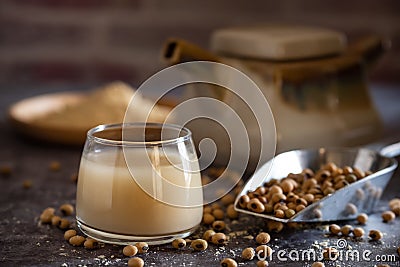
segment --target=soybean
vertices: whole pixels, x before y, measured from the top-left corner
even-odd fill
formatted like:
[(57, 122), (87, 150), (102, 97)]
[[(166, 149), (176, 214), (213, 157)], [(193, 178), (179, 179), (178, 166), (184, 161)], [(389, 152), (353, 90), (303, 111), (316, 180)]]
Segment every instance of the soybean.
[(267, 261), (265, 260), (259, 260), (258, 262), (257, 260), (256, 266), (259, 267), (268, 267), (269, 265)]
[(353, 171), (352, 167), (348, 166), (345, 166), (343, 169), (343, 173), (345, 174), (349, 174), (353, 173)]
[(335, 169), (329, 169), (327, 170), (322, 170), (318, 171), (316, 175), (315, 175), (317, 180), (321, 182), (322, 181), (324, 181), (331, 176), (331, 172), (330, 170), (334, 171), (333, 170)]
[(226, 225), (224, 221), (218, 220), (216, 221), (214, 221), (212, 225), (213, 229), (218, 230), (216, 231), (221, 231), (225, 229)]
[(85, 244), (83, 244), (86, 249), (94, 249), (98, 247), (98, 241), (94, 239), (90, 238), (86, 238), (85, 242), (83, 243)]
[(353, 168), (354, 173), (358, 179), (361, 179), (365, 177), (365, 172), (364, 172), (361, 170), (357, 168)]
[(357, 216), (357, 220), (359, 223), (365, 225), (368, 220), (368, 215), (364, 213), (362, 213)]
[(326, 196), (331, 194), (335, 192), (335, 189), (331, 187), (327, 187), (323, 190), (323, 194)]
[(338, 169), (336, 168), (338, 168), (336, 164), (332, 162), (327, 162), (329, 163), (326, 163), (323, 167), (324, 170), (328, 170), (328, 171), (332, 172), (336, 170)]
[(213, 210), (211, 206), (206, 206), (203, 208), (203, 212), (204, 214), (207, 213), (212, 213), (212, 209)]
[(256, 242), (259, 244), (265, 244), (269, 243), (269, 242), (271, 238), (269, 234), (265, 232), (263, 232), (259, 233), (256, 237)]
[(238, 217), (238, 213), (235, 209), (233, 204), (230, 204), (227, 209), (226, 213), (228, 217), (228, 218), (233, 219), (237, 219)]
[(60, 219), (58, 226), (58, 228), (62, 229), (66, 229), (70, 227), (70, 223), (68, 219), (67, 219), (61, 218), (63, 219)]
[(331, 224), (329, 227), (329, 230), (332, 234), (337, 235), (341, 233), (341, 227), (339, 225), (335, 224)]
[(382, 232), (381, 232), (378, 230), (370, 230), (369, 235), (370, 238), (375, 241), (380, 240), (383, 236)]
[(184, 248), (186, 245), (186, 241), (184, 239), (180, 238), (173, 240), (172, 245), (174, 248), (179, 249)]
[(243, 250), (241, 255), (243, 259), (248, 260), (252, 260), (255, 256), (255, 250), (253, 248), (249, 247), (248, 247)]
[(391, 210), (396, 216), (400, 216), (400, 205), (396, 206), (394, 206)]
[(338, 168), (331, 173), (332, 177), (336, 177), (336, 176), (344, 174), (343, 173), (343, 169), (342, 168)]
[(265, 188), (267, 187), (261, 186), (260, 186), (256, 188), (255, 193), (259, 196), (266, 194), (267, 189)]
[(272, 195), (271, 201), (274, 203), (282, 202), (286, 200), (287, 199), (285, 195), (282, 193), (276, 193)]
[(348, 236), (352, 233), (353, 229), (354, 228), (350, 225), (346, 225), (341, 228), (341, 232), (344, 236)]
[(42, 223), (51, 223), (51, 220), (54, 215), (55, 210), (56, 209), (48, 207), (50, 208), (47, 208), (41, 213), (40, 218), (39, 218)]
[(227, 239), (226, 235), (223, 233), (218, 233), (214, 234), (211, 238), (211, 242), (218, 245), (223, 244), (224, 244)]
[(312, 170), (308, 168), (304, 169), (301, 173), (302, 174), (307, 178), (310, 178), (314, 176), (314, 174), (313, 170)]
[(123, 249), (123, 255), (127, 256), (128, 257), (135, 256), (138, 252), (138, 248), (136, 246), (129, 244), (131, 245), (126, 245)]
[(143, 267), (144, 265), (144, 263), (143, 259), (142, 259), (138, 257), (133, 257), (128, 260), (128, 267)]
[(322, 218), (322, 214), (323, 215), (321, 210), (319, 209), (315, 209), (313, 212), (314, 216), (317, 218)]
[[(221, 207), (221, 205), (217, 202), (213, 202), (211, 205), (211, 206), (213, 210), (216, 209), (220, 209)], [(219, 192), (222, 193), (220, 192), (224, 193), (224, 191), (220, 189)]]
[(76, 236), (77, 234), (76, 230), (72, 229), (68, 230), (64, 233), (64, 239), (68, 241), (69, 241), (71, 237)]
[(267, 222), (267, 226), (269, 230), (270, 231), (278, 233), (282, 231), (284, 227), (284, 224), (280, 222), (276, 221), (272, 221), (272, 220)]
[(314, 200), (314, 195), (310, 193), (307, 194), (303, 196), (305, 197), (303, 197), (307, 202), (308, 203), (312, 203)]
[(134, 245), (138, 248), (138, 253), (146, 253), (149, 249), (149, 245), (145, 242), (139, 242)]
[(51, 224), (54, 226), (58, 226), (60, 224), (61, 218), (61, 217), (55, 215), (53, 216), (52, 216), (51, 220)]
[(287, 204), (288, 209), (290, 209), (295, 210), (297, 206), (296, 203), (290, 202)]
[(59, 171), (61, 169), (61, 165), (60, 162), (56, 161), (52, 161), (51, 163), (50, 161), (49, 168), (51, 171)]
[(354, 174), (348, 174), (347, 176), (346, 174), (345, 180), (350, 183), (352, 183), (356, 181), (357, 181), (357, 176)]
[(287, 195), (287, 201), (291, 202), (295, 202), (297, 199), (298, 198), (299, 198), (295, 193), (291, 192), (288, 194)]
[(247, 195), (242, 195), (239, 200), (239, 206), (242, 208), (246, 208), (249, 201), (250, 201), (250, 197)]
[(389, 201), (389, 207), (392, 208), (396, 206), (400, 205), (400, 200), (399, 198), (395, 198)]
[(237, 267), (237, 262), (234, 260), (230, 258), (224, 258), (221, 262), (221, 267)]
[(292, 209), (288, 209), (283, 212), (285, 212), (285, 216), (286, 218), (290, 218), (296, 214), (296, 212)]
[(212, 211), (212, 215), (216, 218), (215, 219), (219, 220), (223, 219), (225, 215), (223, 210), (221, 209), (216, 209)]
[(210, 230), (205, 231), (203, 235), (203, 239), (209, 242), (210, 242), (213, 235), (216, 234), (215, 231), (210, 229)]
[(69, 240), (69, 243), (74, 246), (81, 246), (85, 241), (86, 240), (85, 237), (78, 235), (74, 235), (76, 236), (72, 236)]
[(296, 212), (299, 212), (303, 210), (304, 208), (305, 210), (305, 205), (299, 204), (301, 205), (296, 206), (296, 210), (295, 208)]
[(365, 232), (364, 231), (361, 227), (357, 227), (353, 229), (353, 233), (354, 237), (359, 238), (363, 237)]
[(32, 187), (33, 184), (32, 180), (28, 179), (25, 179), (22, 184), (22, 186), (24, 189), (28, 189)]
[(0, 168), (0, 175), (7, 176), (11, 175), (12, 171), (12, 170), (11, 166), (7, 165), (1, 165)]
[(270, 187), (269, 192), (269, 193), (274, 194), (279, 193), (283, 193), (283, 191), (281, 187), (277, 185), (274, 185)]
[(270, 203), (268, 203), (264, 205), (265, 211), (265, 212), (270, 213), (272, 213), (274, 210), (274, 208), (272, 204)]
[(284, 218), (285, 216), (285, 212), (283, 210), (279, 209), (277, 209), (274, 213), (275, 217), (280, 218)]
[(390, 211), (386, 211), (384, 212), (383, 212), (381, 216), (384, 222), (389, 222), (395, 219), (396, 216), (394, 212)]
[(69, 216), (73, 214), (74, 210), (74, 207), (70, 204), (65, 204), (61, 205), (59, 209), (61, 213), (65, 216)]
[(221, 198), (221, 202), (226, 206), (230, 205), (231, 204), (235, 201), (235, 197), (231, 194), (226, 194), (225, 196)]
[(297, 204), (300, 205), (307, 206), (308, 204), (308, 202), (303, 198), (298, 198), (296, 201)]
[(196, 239), (191, 242), (191, 246), (194, 250), (199, 251), (203, 251), (207, 249), (208, 245), (207, 241), (206, 241), (203, 239)]
[(392, 199), (389, 203), (389, 207), (392, 212), (397, 216), (400, 216), (400, 200), (399, 198), (396, 198)]
[(248, 209), (255, 212), (260, 213), (264, 212), (265, 208), (263, 204), (258, 198), (252, 198), (247, 204), (247, 209)]
[(210, 213), (206, 213), (204, 214), (203, 215), (203, 223), (207, 225), (211, 224), (215, 221), (215, 217), (211, 214)]
[(347, 213), (353, 215), (357, 214), (358, 209), (357, 206), (356, 207), (353, 203), (349, 203), (345, 206), (347, 207), (345, 208)]
[(281, 184), (282, 191), (285, 193), (288, 193), (293, 191), (294, 187), (293, 183), (287, 180), (284, 180)]

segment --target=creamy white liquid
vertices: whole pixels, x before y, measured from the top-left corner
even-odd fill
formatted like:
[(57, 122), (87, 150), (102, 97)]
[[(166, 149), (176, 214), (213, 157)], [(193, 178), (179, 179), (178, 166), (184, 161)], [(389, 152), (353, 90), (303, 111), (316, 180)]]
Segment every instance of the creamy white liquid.
[[(133, 170), (134, 180), (128, 169), (123, 156), (122, 150), (112, 150), (94, 154), (89, 154), (82, 157), (79, 173), (77, 195), (77, 215), (78, 219), (89, 226), (101, 230), (115, 233), (142, 236), (164, 235), (184, 231), (192, 228), (200, 223), (202, 216), (202, 203), (203, 199), (198, 162), (194, 161), (183, 164), (177, 154), (166, 154), (167, 158), (163, 155), (157, 160), (158, 151), (151, 151), (152, 163), (143, 152), (131, 151), (127, 159), (136, 161)], [(186, 172), (181, 169), (185, 164), (189, 164), (185, 169), (189, 168), (192, 172)], [(181, 167), (172, 166), (171, 161)], [(152, 164), (157, 166), (152, 169)]]

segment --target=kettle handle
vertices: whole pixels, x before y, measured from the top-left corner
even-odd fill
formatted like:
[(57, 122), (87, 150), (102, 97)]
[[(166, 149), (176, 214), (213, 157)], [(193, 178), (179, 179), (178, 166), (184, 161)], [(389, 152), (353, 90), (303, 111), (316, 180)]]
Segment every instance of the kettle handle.
[(192, 43), (182, 39), (176, 38), (169, 38), (165, 43), (162, 49), (162, 58), (167, 64), (172, 65), (179, 63), (191, 61), (210, 61), (219, 62), (221, 61), (219, 57), (211, 52), (204, 49)]
[(390, 48), (391, 44), (390, 40), (381, 37), (377, 35), (369, 35), (365, 36), (350, 44), (348, 50), (349, 53), (358, 55), (365, 62), (367, 67), (370, 68), (379, 58), (382, 54)]
[[(185, 40), (177, 38), (169, 38), (165, 43), (162, 50), (162, 57), (163, 61), (170, 65), (191, 61), (211, 61), (216, 62), (223, 63), (223, 60), (213, 53)], [(226, 94), (226, 90), (222, 90), (215, 86), (211, 86), (212, 90), (219, 101), (224, 101)]]

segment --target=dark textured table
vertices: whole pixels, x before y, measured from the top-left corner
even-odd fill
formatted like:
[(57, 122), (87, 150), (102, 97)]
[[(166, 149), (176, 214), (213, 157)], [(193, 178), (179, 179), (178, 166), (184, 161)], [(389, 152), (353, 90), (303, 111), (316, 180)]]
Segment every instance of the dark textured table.
[[(109, 245), (93, 250), (71, 246), (63, 238), (63, 231), (51, 226), (39, 224), (38, 216), (44, 208), (51, 206), (57, 208), (62, 204), (75, 202), (76, 185), (70, 177), (77, 172), (80, 158), (81, 147), (76, 148), (42, 144), (15, 135), (4, 117), (7, 106), (12, 102), (35, 93), (42, 93), (49, 89), (40, 89), (32, 92), (22, 89), (0, 91), (0, 148), (0, 166), (7, 165), (13, 167), (10, 176), (0, 175), (0, 266), (126, 266), (128, 259), (122, 255), (122, 247)], [(140, 254), (147, 266), (218, 266), (221, 259), (225, 257), (235, 258), (241, 266), (255, 266), (256, 260), (246, 262), (240, 258), (242, 249), (250, 246), (256, 248), (255, 241), (250, 238), (266, 228), (264, 220), (241, 214), (239, 219), (234, 221), (227, 220), (230, 230), (225, 233), (231, 233), (229, 242), (224, 246), (210, 245), (205, 252), (194, 252), (189, 248), (177, 251), (170, 245), (152, 246), (147, 254)], [(396, 251), (400, 244), (400, 217), (392, 223), (383, 223), (379, 214), (387, 208), (387, 200), (395, 196), (400, 196), (400, 174), (398, 170), (384, 193), (379, 206), (364, 228), (367, 232), (371, 229), (378, 229), (385, 233), (381, 242), (370, 242), (365, 236), (363, 240), (346, 239), (348, 246), (346, 251), (359, 251), (360, 261), (349, 259), (344, 253), (342, 260), (327, 263), (326, 266), (374, 266), (379, 258), (391, 266), (400, 266), (400, 258)], [(312, 261), (299, 261), (295, 258), (305, 250), (312, 249), (318, 251), (325, 245), (336, 245), (338, 238), (326, 236), (326, 225), (312, 224), (300, 229), (285, 228), (281, 233), (271, 233), (272, 239), (269, 245), (275, 250), (269, 266), (310, 266)], [(391, 87), (374, 90), (373, 95), (384, 118), (386, 126), (386, 137), (392, 140), (400, 139), (398, 132), (400, 125), (400, 109), (397, 103), (400, 98), (400, 88)], [(62, 168), (58, 171), (49, 170), (49, 164), (53, 161), (59, 161)], [(32, 181), (31, 188), (24, 188), (24, 180)], [(201, 227), (196, 234), (200, 234), (207, 228)]]

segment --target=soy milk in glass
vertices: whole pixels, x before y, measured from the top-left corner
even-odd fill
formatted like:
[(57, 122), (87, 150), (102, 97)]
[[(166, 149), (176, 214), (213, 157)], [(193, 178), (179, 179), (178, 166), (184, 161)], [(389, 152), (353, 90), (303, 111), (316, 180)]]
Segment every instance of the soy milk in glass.
[(202, 218), (202, 210), (203, 198), (199, 165), (189, 130), (174, 125), (147, 123), (134, 123), (99, 126), (89, 131), (80, 164), (77, 192), (76, 207), (78, 225), (83, 232), (89, 236), (108, 243), (125, 244), (134, 242), (143, 241), (153, 244), (167, 243), (176, 238), (190, 235), (199, 224)]

